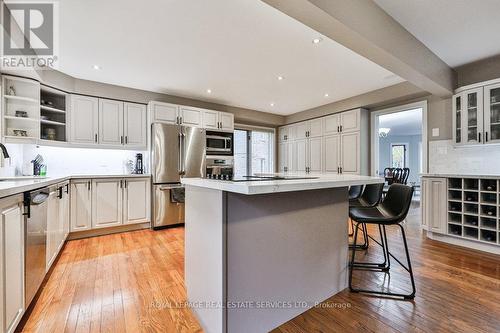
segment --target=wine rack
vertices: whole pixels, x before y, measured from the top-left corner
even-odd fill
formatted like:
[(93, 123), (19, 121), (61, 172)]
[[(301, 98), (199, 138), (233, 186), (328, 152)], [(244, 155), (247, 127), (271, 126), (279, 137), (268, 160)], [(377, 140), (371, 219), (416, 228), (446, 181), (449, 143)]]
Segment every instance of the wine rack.
[(500, 202), (499, 179), (467, 178), (460, 178), (448, 178), (448, 190), (447, 235), (490, 244), (495, 244), (500, 245), (500, 224), (499, 220), (500, 208)]

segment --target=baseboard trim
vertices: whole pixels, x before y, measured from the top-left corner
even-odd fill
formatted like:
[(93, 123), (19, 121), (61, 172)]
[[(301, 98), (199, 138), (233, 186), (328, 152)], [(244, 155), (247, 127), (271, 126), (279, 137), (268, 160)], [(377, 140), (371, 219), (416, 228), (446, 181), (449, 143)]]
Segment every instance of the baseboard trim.
[(106, 228), (95, 229), (75, 232), (69, 233), (67, 240), (72, 240), (86, 238), (99, 236), (112, 234), (130, 231), (134, 231), (139, 230), (146, 229), (150, 228), (150, 222), (146, 222), (144, 223), (132, 224), (128, 225), (124, 225)]
[(451, 236), (443, 234), (435, 233), (436, 232), (427, 231), (427, 237), (431, 239), (462, 247), (471, 249), (490, 253), (500, 255), (500, 246), (496, 245), (491, 245), (484, 243)]

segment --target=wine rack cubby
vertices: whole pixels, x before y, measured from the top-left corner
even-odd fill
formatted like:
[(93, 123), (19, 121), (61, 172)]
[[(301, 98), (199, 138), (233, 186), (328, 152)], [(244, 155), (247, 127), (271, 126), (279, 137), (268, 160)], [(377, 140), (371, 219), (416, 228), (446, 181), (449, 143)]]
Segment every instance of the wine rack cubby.
[(499, 179), (465, 178), (448, 178), (447, 195), (448, 202), (447, 203), (448, 210), (447, 219), (447, 235), (490, 244), (495, 244), (500, 245), (500, 204)]

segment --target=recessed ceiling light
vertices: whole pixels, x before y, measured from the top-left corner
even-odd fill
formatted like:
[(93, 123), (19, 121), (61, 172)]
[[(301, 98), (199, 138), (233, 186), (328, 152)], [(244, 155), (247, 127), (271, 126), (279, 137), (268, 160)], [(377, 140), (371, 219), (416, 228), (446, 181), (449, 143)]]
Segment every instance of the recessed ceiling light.
[(211, 89), (207, 89), (206, 91), (209, 95), (210, 93), (211, 95), (212, 91)]
[(322, 40), (322, 38), (321, 38), (317, 37), (319, 38), (314, 38), (312, 41), (313, 44), (319, 44)]
[(99, 70), (102, 68), (98, 65), (93, 65), (93, 69), (95, 70)]
[(326, 93), (325, 92), (324, 97), (329, 97), (329, 95), (330, 94)]
[(274, 107), (275, 105), (274, 101), (273, 103), (272, 101), (270, 104), (271, 107)]
[(284, 79), (284, 77), (283, 76), (279, 76), (276, 78), (280, 81)]

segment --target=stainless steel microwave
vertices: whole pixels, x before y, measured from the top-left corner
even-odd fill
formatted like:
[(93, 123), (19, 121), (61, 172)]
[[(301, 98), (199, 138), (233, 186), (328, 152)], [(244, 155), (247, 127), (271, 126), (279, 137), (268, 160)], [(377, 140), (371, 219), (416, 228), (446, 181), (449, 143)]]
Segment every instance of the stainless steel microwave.
[(233, 155), (233, 133), (214, 132), (206, 131), (206, 151), (207, 155)]

